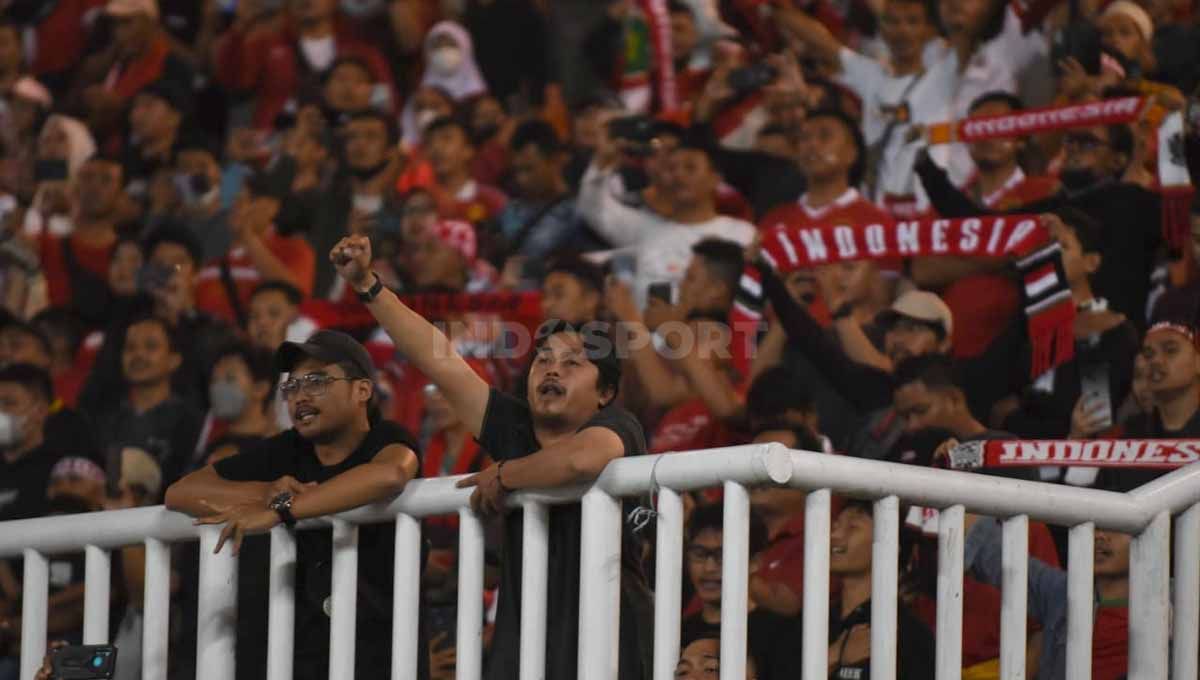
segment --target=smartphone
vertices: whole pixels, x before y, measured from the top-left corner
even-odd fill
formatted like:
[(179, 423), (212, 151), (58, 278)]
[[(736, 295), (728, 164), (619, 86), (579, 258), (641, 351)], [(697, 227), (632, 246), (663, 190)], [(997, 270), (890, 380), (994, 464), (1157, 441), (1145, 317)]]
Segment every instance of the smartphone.
[(35, 162), (34, 176), (35, 181), (39, 183), (49, 181), (63, 181), (67, 179), (68, 175), (68, 165), (66, 159), (40, 159)]
[(1106, 429), (1113, 424), (1113, 410), (1109, 378), (1109, 370), (1107, 364), (1097, 362), (1095, 363), (1085, 363), (1081, 365), (1081, 393), (1090, 408), (1096, 408), (1095, 404), (1102, 404), (1101, 411), (1102, 427)]
[(669, 282), (656, 282), (649, 285), (647, 293), (649, 298), (661, 300), (664, 303), (670, 305), (673, 301), (673, 285)]
[(51, 650), (50, 654), (53, 677), (57, 680), (109, 680), (113, 677), (117, 655), (117, 647), (110, 645), (72, 645)]
[(631, 253), (620, 253), (613, 256), (610, 260), (610, 271), (613, 276), (624, 283), (632, 285), (636, 276), (637, 263), (635, 254)]

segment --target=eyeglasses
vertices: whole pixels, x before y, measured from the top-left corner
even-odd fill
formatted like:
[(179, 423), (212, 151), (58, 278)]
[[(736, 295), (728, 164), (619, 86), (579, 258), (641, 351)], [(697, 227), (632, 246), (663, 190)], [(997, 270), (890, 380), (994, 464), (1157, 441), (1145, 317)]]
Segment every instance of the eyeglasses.
[(721, 548), (710, 549), (699, 546), (690, 546), (687, 551), (687, 555), (689, 560), (699, 563), (703, 563), (711, 559), (719, 566), (723, 563), (723, 552)]
[(337, 381), (353, 382), (359, 378), (345, 377), (340, 378), (318, 373), (313, 373), (297, 378), (290, 378), (280, 383), (280, 392), (285, 399), (290, 398), (302, 390), (305, 395), (311, 397), (319, 397), (325, 394), (330, 384)]
[(1100, 148), (1105, 148), (1110, 145), (1104, 140), (1089, 134), (1084, 133), (1082, 134), (1072, 134), (1065, 137), (1063, 146), (1074, 147), (1082, 151), (1093, 151)]

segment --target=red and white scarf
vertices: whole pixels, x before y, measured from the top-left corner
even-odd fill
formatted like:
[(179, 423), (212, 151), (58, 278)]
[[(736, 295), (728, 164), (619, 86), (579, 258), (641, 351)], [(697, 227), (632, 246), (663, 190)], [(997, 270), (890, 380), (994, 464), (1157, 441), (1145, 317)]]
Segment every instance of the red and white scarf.
[(983, 468), (1026, 467), (1042, 465), (1157, 469), (1174, 469), (1200, 460), (1200, 440), (1153, 440), (1098, 439), (1094, 440), (997, 440), (964, 442), (950, 449), (947, 465), (953, 469), (968, 470)]

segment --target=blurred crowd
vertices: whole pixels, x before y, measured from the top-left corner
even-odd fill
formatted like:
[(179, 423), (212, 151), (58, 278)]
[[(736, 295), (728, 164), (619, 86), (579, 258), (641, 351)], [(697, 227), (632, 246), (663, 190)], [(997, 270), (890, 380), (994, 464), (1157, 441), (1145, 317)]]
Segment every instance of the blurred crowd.
[[(925, 131), (935, 123), (1137, 95), (1184, 114), (1187, 134), (1167, 151), (1197, 164), (1200, 25), (1190, 0), (258, 0), (0, 0), (0, 521), (157, 504), (180, 476), (291, 427), (271, 356), (280, 344), (328, 327), (352, 332), (373, 354), (385, 414), (418, 435), (423, 477), (478, 472), (489, 459), (439, 392), (400, 357), (327, 258), (344, 235), (369, 235), (383, 282), (424, 314), (447, 324), (456, 347), (492, 386), (514, 390), (528, 357), (504, 349), (514, 331), (548, 320), (619, 322), (630, 334), (620, 402), (640, 419), (652, 454), (754, 442), (917, 465), (934, 465), (952, 444), (988, 439), (1200, 438), (1200, 348), (1195, 243), (1164, 239), (1158, 118), (969, 143), (931, 144)], [(1073, 359), (1033, 376), (1021, 285), (1013, 259), (924, 255), (763, 274), (767, 311), (740, 361), (730, 322), (763, 229), (1001, 213), (1037, 213), (1061, 251), (1059, 270), (1075, 307)], [(749, 678), (797, 678), (803, 564), (804, 492), (772, 489), (752, 492)], [(872, 508), (852, 501), (834, 503), (829, 677), (869, 678)], [(682, 653), (677, 678), (718, 677), (722, 518), (718, 493), (688, 497)], [(936, 593), (936, 513), (905, 507), (898, 678), (930, 677)], [(968, 536), (963, 678), (999, 677), (999, 537), (992, 520), (980, 520)], [(1029, 554), (1045, 587), (1031, 590), (1030, 677), (1064, 678), (1066, 535), (1032, 522)], [(1116, 680), (1126, 673), (1128, 536), (1097, 534), (1094, 678)], [(426, 523), (431, 677), (453, 677), (456, 521), (448, 517)], [(113, 568), (113, 644), (140, 645), (143, 552), (127, 547)], [(196, 578), (194, 545), (174, 562), (172, 678), (191, 677)], [(83, 556), (51, 563), (50, 637), (79, 642), (83, 608)], [(1161, 470), (1044, 467), (1000, 471), (1007, 476), (1125, 492)], [(0, 680), (15, 678), (20, 635), (20, 561), (0, 564)], [(242, 579), (242, 634), (265, 636), (265, 553), (248, 544)], [(239, 677), (261, 677), (266, 651), (239, 644)], [(138, 654), (121, 655), (118, 678), (140, 677)], [(488, 550), (490, 604), (502, 553)]]

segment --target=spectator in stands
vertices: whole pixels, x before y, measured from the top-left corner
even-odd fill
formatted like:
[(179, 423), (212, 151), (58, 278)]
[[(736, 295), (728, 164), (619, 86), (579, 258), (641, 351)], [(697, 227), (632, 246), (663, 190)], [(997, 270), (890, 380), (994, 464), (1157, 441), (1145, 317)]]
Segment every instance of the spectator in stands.
[[(1121, 680), (1128, 671), (1129, 622), (1128, 617), (1130, 536), (1112, 531), (1096, 530), (1093, 569), (1096, 602), (1093, 624), (1092, 677), (1098, 680)], [(1066, 633), (1068, 577), (1067, 571), (1029, 555), (1028, 614), (1043, 626), (1042, 642), (1035, 680), (1061, 680), (1066, 678)], [(1000, 524), (994, 518), (967, 516), (963, 567), (983, 582), (999, 587), (1001, 583), (1002, 547)]]
[[(317, 209), (319, 213), (308, 236), (315, 252), (326, 252), (343, 237), (352, 234), (361, 234), (376, 238), (384, 232), (399, 232), (399, 218), (393, 205), (398, 163), (396, 145), (398, 140), (395, 125), (389, 116), (371, 110), (352, 113), (340, 130), (344, 148), (343, 169), (346, 175), (344, 183), (334, 188), (331, 196), (324, 196)], [(351, 297), (341, 280), (335, 277), (334, 269), (326, 258), (317, 258), (315, 290), (319, 296), (338, 301)]]
[(271, 351), (241, 343), (228, 346), (218, 353), (212, 368), (209, 395), (211, 414), (224, 428), (222, 434), (211, 442), (205, 443), (205, 460), (211, 463), (236, 455), (278, 432), (275, 420), (275, 390), (278, 377), (271, 360)]
[(574, 202), (563, 175), (566, 159), (562, 145), (553, 127), (541, 120), (529, 120), (516, 127), (509, 145), (512, 155), (513, 183), (517, 191), (497, 218), (497, 227), (504, 244), (502, 253), (517, 257), (523, 264), (523, 278), (537, 280), (547, 258), (568, 246), (577, 251), (585, 251), (588, 239), (582, 222), (575, 211)]
[(1154, 23), (1151, 17), (1143, 7), (1130, 1), (1110, 3), (1096, 20), (1102, 46), (1111, 50), (1122, 57), (1125, 63), (1135, 68), (1133, 76), (1147, 76), (1155, 71), (1156, 67), (1152, 43), (1154, 32)]
[(411, 146), (420, 142), (428, 133), (428, 127), (432, 121), (431, 113), (436, 111), (446, 115), (454, 106), (489, 90), (475, 61), (473, 44), (469, 33), (460, 25), (451, 21), (441, 21), (433, 26), (425, 36), (423, 48), (425, 66), (416, 95), (407, 102), (403, 111), (401, 123), (405, 143)]
[(310, 322), (305, 323), (300, 314), (300, 306), (303, 300), (303, 294), (289, 283), (278, 281), (265, 281), (256, 287), (250, 298), (248, 310), (247, 336), (252, 345), (274, 353), (286, 340), (299, 341), (308, 336), (315, 329)]
[[(5, 151), (0, 167), (0, 189), (19, 198), (23, 201), (28, 200), (34, 189), (34, 184), (38, 179), (33, 161), (37, 148), (40, 129), (53, 104), (53, 96), (45, 87), (29, 76), (22, 76), (0, 90), (8, 109), (0, 114), (5, 129), (0, 134), (0, 141)], [(4, 45), (0, 41), (0, 59), (4, 54)]]
[[(280, 116), (290, 111), (294, 114), (304, 103), (318, 101), (320, 94), (322, 77), (341, 56), (355, 56), (370, 66), (374, 83), (393, 83), (391, 68), (376, 48), (357, 39), (350, 24), (339, 15), (336, 0), (290, 0), (288, 15), (280, 22), (241, 14), (228, 31), (216, 41), (214, 75), (219, 83), (237, 93), (251, 93), (254, 97), (253, 126), (262, 129), (272, 128)], [(396, 99), (389, 91), (388, 110)]]
[(180, 141), (175, 159), (173, 180), (179, 201), (178, 208), (160, 222), (174, 221), (188, 229), (201, 246), (200, 261), (205, 262), (218, 257), (230, 248), (231, 236), (227, 227), (231, 210), (224, 206), (221, 195), (222, 172), (218, 159), (207, 140), (194, 136)]
[[(830, 650), (830, 678), (864, 677), (870, 671), (870, 652), (873, 514), (870, 502), (851, 500), (845, 503), (834, 519), (830, 532), (830, 573), (841, 580), (840, 597), (834, 597), (831, 603)], [(919, 680), (926, 677), (934, 664), (934, 639), (929, 629), (902, 603), (897, 603), (898, 614), (896, 647), (898, 680)], [(907, 564), (906, 550), (903, 545), (899, 565)]]
[(57, 236), (45, 232), (39, 239), (39, 255), (47, 283), (49, 299), (53, 306), (69, 306), (89, 325), (97, 325), (103, 320), (108, 301), (106, 279), (110, 257), (117, 238), (117, 230), (122, 208), (123, 173), (120, 165), (103, 157), (93, 157), (81, 167), (71, 198), (74, 226), (69, 235)]
[[(51, 509), (49, 514), (71, 514), (82, 511), (95, 511), (103, 508), (107, 489), (107, 477), (105, 471), (96, 463), (87, 458), (72, 456), (64, 456), (51, 469), (45, 495)], [(125, 469), (118, 459), (115, 463)]]
[(565, 256), (551, 261), (547, 266), (541, 289), (541, 304), (544, 320), (558, 319), (577, 325), (600, 319), (604, 296), (604, 280), (600, 268), (583, 259), (573, 256)]
[[(594, 479), (611, 460), (646, 451), (640, 425), (632, 415), (613, 404), (620, 379), (620, 366), (610, 343), (602, 353), (585, 343), (580, 332), (560, 322), (542, 329), (526, 382), (528, 403), (490, 388), (450, 346), (449, 340), (428, 322), (403, 305), (393, 293), (383, 290), (370, 269), (370, 242), (363, 237), (349, 237), (332, 254), (341, 274), (356, 290), (371, 297), (368, 307), (401, 353), (437, 385), (487, 452), (501, 462), (459, 483), (475, 487), (471, 505), (483, 512), (499, 512), (505, 492), (524, 488), (561, 486)], [(572, 507), (551, 509), (549, 598), (556, 603), (547, 622), (547, 677), (572, 678), (577, 668), (579, 569), (579, 523)], [(516, 514), (506, 518), (506, 535), (495, 636), (485, 678), (509, 678), (515, 671), (518, 659), (520, 548)], [(622, 678), (646, 675), (650, 662), (637, 640), (648, 633), (649, 599), (633, 545), (623, 549), (621, 622), (628, 634), (621, 636), (620, 665)]]
[(157, 0), (109, 0), (105, 9), (112, 22), (112, 43), (104, 51), (89, 58), (81, 70), (82, 89), (80, 96), (90, 127), (99, 139), (107, 139), (117, 128), (119, 119), (128, 104), (141, 91), (157, 81), (166, 80), (189, 88), (193, 81), (193, 71), (183, 58), (172, 51), (170, 39), (161, 26)]
[(445, 117), (436, 120), (429, 124), (424, 133), (424, 150), (432, 167), (436, 181), (434, 192), (440, 215), (446, 218), (465, 220), (475, 226), (497, 218), (504, 209), (508, 199), (499, 189), (479, 183), (472, 177), (471, 165), (477, 151), (466, 123), (455, 118)]
[(68, 236), (73, 229), (72, 200), (73, 183), (77, 181), (81, 167), (96, 153), (96, 145), (91, 133), (85, 125), (77, 119), (53, 113), (44, 123), (38, 135), (34, 173), (34, 192), (31, 204), (24, 217), (23, 232), (30, 238), (38, 237), (45, 230), (58, 237)]
[(108, 451), (129, 446), (139, 448), (150, 454), (161, 467), (164, 480), (169, 483), (186, 473), (191, 465), (201, 427), (202, 415), (197, 408), (172, 390), (172, 377), (182, 363), (176, 332), (161, 317), (147, 316), (129, 325), (122, 339), (122, 372), (127, 391), (115, 404), (112, 400), (91, 414), (95, 420), (102, 451)]
[[(700, 637), (710, 637), (720, 634), (722, 577), (723, 507), (718, 503), (698, 506), (691, 514), (687, 527), (685, 571), (702, 604), (702, 612), (681, 621), (681, 635), (685, 645)], [(791, 678), (799, 664), (794, 645), (788, 642), (799, 634), (799, 620), (781, 616), (759, 605), (751, 597), (748, 607), (748, 656), (754, 658), (759, 680)], [(767, 544), (767, 532), (762, 520), (752, 513), (749, 528), (749, 547), (751, 572), (756, 571), (762, 551)]]
[(134, 96), (128, 114), (129, 137), (123, 162), (127, 191), (132, 195), (153, 200), (150, 184), (156, 173), (162, 170), (172, 170), (176, 162), (175, 155), (184, 130), (183, 125), (190, 111), (190, 93), (188, 83), (178, 83), (168, 80), (159, 80), (145, 87)]
[[(322, 100), (324, 117), (334, 127), (338, 127), (345, 122), (346, 116), (368, 110), (376, 98), (376, 87), (385, 96), (377, 101), (383, 101), (388, 91), (386, 83), (376, 83), (370, 64), (356, 56), (345, 56), (337, 58), (323, 77)], [(390, 111), (390, 106), (386, 106), (383, 110)]]
[(468, 222), (449, 219), (439, 219), (430, 225), (409, 244), (408, 277), (414, 289), (419, 292), (480, 292), (489, 289), (497, 278), (494, 268), (478, 258), (478, 246), (475, 231)]
[(649, 211), (627, 207), (611, 194), (607, 185), (617, 161), (610, 143), (597, 154), (583, 181), (579, 197), (579, 210), (599, 234), (617, 248), (629, 249), (636, 259), (633, 294), (639, 308), (646, 306), (650, 284), (680, 284), (691, 258), (691, 247), (705, 238), (723, 239), (747, 246), (756, 233), (753, 225), (741, 220), (719, 215), (716, 209), (716, 189), (720, 179), (713, 162), (712, 150), (704, 146), (685, 144), (672, 152), (667, 160), (671, 182), (671, 217), (666, 218)]
[(906, 358), (898, 363), (894, 376), (896, 387), (894, 401), (895, 414), (904, 422), (905, 430), (912, 434), (929, 428), (950, 432), (953, 442), (1001, 439), (1015, 439), (1011, 433), (990, 430), (974, 416), (968, 408), (966, 396), (951, 359), (942, 354), (927, 353)]
[(257, 175), (247, 182), (230, 215), (229, 226), (233, 236), (232, 248), (217, 261), (210, 261), (197, 273), (196, 292), (197, 307), (221, 319), (245, 326), (246, 307), (251, 291), (258, 282), (266, 280), (285, 280), (308, 296), (313, 290), (315, 258), (312, 248), (302, 237), (281, 235), (276, 228), (275, 222), (280, 210), (282, 191), (265, 175)]
[[(679, 680), (711, 680), (720, 676), (720, 641), (718, 637), (702, 636), (693, 640), (682, 648), (680, 658), (675, 670), (674, 679)], [(746, 680), (754, 680), (759, 677), (753, 656), (748, 656), (746, 660)]]
[(29, 518), (43, 516), (48, 511), (46, 493), (51, 470), (67, 451), (52, 449), (46, 445), (45, 426), (54, 397), (49, 376), (43, 369), (27, 364), (12, 364), (0, 368), (0, 419), (7, 421), (4, 439), (0, 443), (0, 521)]
[[(351, 337), (335, 331), (319, 331), (303, 343), (285, 344), (276, 354), (276, 368), (291, 375), (282, 388), (296, 427), (247, 447), (240, 454), (194, 472), (167, 489), (166, 506), (199, 518), (202, 524), (225, 524), (219, 551), (227, 541), (235, 554), (241, 549), (243, 536), (262, 532), (280, 524), (341, 512), (394, 497), (419, 473), (414, 440), (401, 427), (381, 419), (373, 407), (373, 367), (367, 351)], [(295, 669), (301, 680), (328, 677), (329, 618), (323, 610), (331, 585), (328, 559), (331, 537), (329, 531), (312, 531), (298, 535), (298, 562), (307, 568), (297, 574)], [(391, 607), (366, 604), (358, 608), (356, 678), (373, 678), (390, 663)], [(359, 529), (360, 585), (374, 589), (370, 600), (391, 601), (392, 532), (385, 525)]]

